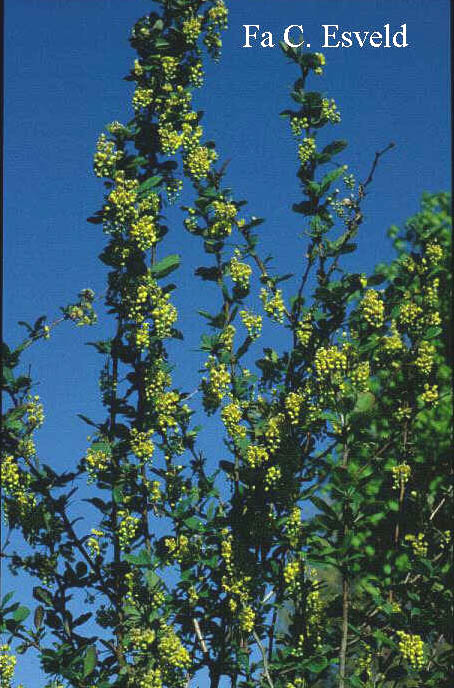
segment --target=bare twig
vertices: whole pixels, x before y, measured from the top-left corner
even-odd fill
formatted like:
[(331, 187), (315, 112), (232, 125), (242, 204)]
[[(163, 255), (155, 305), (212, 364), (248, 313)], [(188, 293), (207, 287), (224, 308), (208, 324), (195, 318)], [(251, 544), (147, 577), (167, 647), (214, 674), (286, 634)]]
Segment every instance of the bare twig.
[(375, 171), (379, 161), (382, 156), (387, 152), (395, 147), (395, 142), (390, 142), (385, 148), (380, 151), (376, 151), (372, 166), (368, 176), (364, 182), (360, 186), (360, 197), (363, 197), (365, 188), (372, 182)]
[(208, 656), (208, 649), (198, 621), (197, 619), (193, 618), (193, 623), (196, 635), (201, 647), (202, 651), (205, 656)]
[(259, 636), (254, 629), (253, 634), (254, 638), (261, 653), (263, 661), (263, 673), (267, 680), (269, 688), (274, 688), (274, 684), (270, 675), (268, 661), (265, 649), (261, 642)]

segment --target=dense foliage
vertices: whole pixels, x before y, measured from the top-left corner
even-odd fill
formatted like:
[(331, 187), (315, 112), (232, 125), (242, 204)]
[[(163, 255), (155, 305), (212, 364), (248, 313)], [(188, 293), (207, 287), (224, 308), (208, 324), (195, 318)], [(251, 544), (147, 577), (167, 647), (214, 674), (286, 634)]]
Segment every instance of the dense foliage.
[[(137, 21), (130, 38), (138, 56), (127, 79), (134, 81), (133, 118), (125, 125), (113, 121), (99, 139), (94, 159), (94, 172), (105, 181), (104, 205), (90, 220), (104, 230), (107, 244), (100, 258), (109, 269), (105, 302), (114, 324), (111, 336), (94, 344), (105, 361), (99, 377), (106, 417), (101, 422), (82, 417), (91, 427), (90, 447), (70, 473), (41, 462), (33, 438), (44, 419), (43, 406), (29, 375), (20, 370), (21, 353), (62, 321), (95, 325), (94, 294), (86, 288), (50, 327), (42, 317), (29, 330), (27, 340), (13, 350), (3, 345), (5, 407), (2, 470), (4, 518), (25, 539), (21, 552), (2, 552), (12, 570), (36, 578), (34, 615), (10, 593), (3, 598), (1, 621), (6, 640), (0, 652), (1, 687), (12, 687), (16, 653), (37, 652), (51, 688), (182, 688), (188, 685), (280, 688), (448, 686), (453, 675), (452, 575), (449, 515), (452, 504), (451, 424), (452, 399), (446, 323), (450, 312), (450, 198), (444, 193), (423, 196), (421, 210), (401, 228), (391, 227), (397, 257), (368, 276), (343, 269), (342, 256), (356, 251), (355, 237), (363, 221), (361, 207), (384, 149), (377, 154), (369, 177), (361, 184), (338, 158), (347, 145), (340, 139), (322, 144), (330, 127), (341, 121), (335, 102), (306, 85), (324, 70), (324, 56), (282, 46), (286, 57), (300, 71), (291, 94), (293, 106), (284, 112), (294, 137), (301, 197), (295, 205), (307, 243), (301, 274), (277, 275), (261, 252), (256, 229), (263, 220), (244, 215), (244, 202), (225, 186), (214, 142), (204, 142), (200, 114), (192, 108), (193, 92), (203, 84), (205, 52), (218, 60), (228, 12), (222, 0), (157, 0), (158, 10)], [(200, 343), (207, 358), (200, 382), (204, 414), (218, 416), (225, 433), (225, 446), (208, 460), (198, 445), (200, 409), (187, 390), (175, 388), (166, 342), (181, 338), (169, 274), (178, 274), (179, 256), (165, 254), (166, 204), (174, 202), (185, 179), (194, 192), (193, 204), (183, 208), (185, 229), (204, 246), (206, 264), (197, 268), (201, 298), (206, 280), (219, 288), (218, 312), (200, 311), (207, 326)], [(83, 478), (98, 520), (75, 521), (71, 515), (75, 479)], [(268, 332), (278, 333), (279, 351), (265, 344)]]

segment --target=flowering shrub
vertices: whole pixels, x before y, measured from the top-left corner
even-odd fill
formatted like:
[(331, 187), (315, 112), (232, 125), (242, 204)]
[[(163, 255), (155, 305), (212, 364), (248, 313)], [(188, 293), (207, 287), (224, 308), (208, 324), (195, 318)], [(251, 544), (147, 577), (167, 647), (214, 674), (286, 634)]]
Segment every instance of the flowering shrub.
[[(223, 0), (156, 0), (160, 10), (138, 20), (129, 39), (137, 54), (128, 78), (135, 83), (130, 123), (112, 122), (98, 140), (94, 157), (94, 174), (104, 179), (105, 199), (91, 220), (105, 231), (106, 245), (100, 259), (109, 269), (105, 303), (113, 321), (111, 338), (94, 343), (107, 362), (99, 376), (106, 419), (95, 423), (88, 450), (70, 472), (60, 473), (43, 463), (33, 439), (45, 419), (42, 401), (33, 393), (31, 376), (16, 373), (22, 350), (37, 340), (48, 339), (53, 326), (37, 320), (26, 341), (13, 350), (4, 345), (3, 385), (11, 402), (5, 409), (2, 473), (5, 520), (21, 533), (31, 553), (16, 552), (8, 559), (12, 570), (34, 577), (35, 615), (8, 594), (2, 600), (1, 625), (9, 641), (0, 648), (1, 686), (13, 686), (16, 653), (37, 652), (51, 688), (184, 688), (195, 682), (215, 688), (272, 688), (448, 686), (452, 670), (452, 572), (449, 519), (452, 496), (450, 440), (451, 407), (447, 333), (440, 327), (449, 313), (449, 199), (447, 194), (424, 195), (421, 210), (401, 229), (391, 228), (397, 257), (368, 276), (344, 270), (342, 256), (355, 250), (354, 240), (363, 221), (361, 207), (383, 149), (364, 184), (336, 160), (347, 144), (340, 139), (324, 144), (323, 135), (342, 120), (335, 102), (305, 87), (325, 67), (325, 56), (285, 47), (284, 52), (299, 72), (292, 94), (295, 107), (284, 112), (295, 140), (295, 159), (302, 197), (293, 209), (304, 217), (307, 237), (306, 265), (287, 285), (261, 254), (256, 217), (239, 216), (244, 205), (223, 183), (223, 172), (214, 168), (219, 155), (213, 143), (204, 141), (200, 113), (193, 109), (193, 92), (204, 83), (204, 52), (218, 60), (228, 13)], [(218, 419), (225, 444), (212, 447), (217, 469), (209, 473), (190, 393), (175, 386), (167, 342), (181, 339), (169, 275), (179, 269), (179, 256), (165, 254), (165, 204), (174, 201), (184, 182), (195, 197), (179, 230), (202, 242), (207, 261), (195, 274), (219, 288), (218, 313), (203, 312), (208, 329), (200, 341), (205, 357), (199, 391), (205, 413)], [(58, 320), (95, 326), (94, 293), (85, 288)], [(82, 523), (71, 520), (70, 506), (81, 480), (87, 481), (98, 518)], [(270, 328), (279, 333), (280, 351), (265, 345)], [(83, 610), (75, 601), (83, 592)]]

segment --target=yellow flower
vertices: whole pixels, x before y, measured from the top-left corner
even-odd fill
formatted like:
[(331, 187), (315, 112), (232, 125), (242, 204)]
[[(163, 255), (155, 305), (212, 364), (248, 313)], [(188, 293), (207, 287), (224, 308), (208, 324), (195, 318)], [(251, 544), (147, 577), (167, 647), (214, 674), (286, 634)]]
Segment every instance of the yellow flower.
[(382, 326), (384, 322), (384, 304), (380, 295), (376, 290), (368, 290), (365, 295), (360, 305), (363, 316), (366, 321), (371, 327), (378, 328)]
[(152, 459), (154, 451), (154, 445), (150, 438), (154, 431), (150, 430), (143, 432), (139, 431), (135, 428), (132, 428), (130, 432), (130, 441), (131, 449), (137, 458), (143, 461)]
[(116, 169), (116, 166), (123, 156), (123, 152), (116, 149), (115, 143), (106, 139), (108, 138), (106, 136), (103, 132), (99, 137), (97, 142), (96, 151), (94, 155), (94, 171), (97, 177), (109, 178), (113, 177)]
[(409, 634), (403, 631), (396, 631), (400, 639), (398, 644), (399, 650), (403, 658), (408, 661), (410, 665), (417, 669), (421, 669), (424, 665), (424, 644), (419, 634)]
[(224, 424), (229, 435), (233, 440), (238, 439), (243, 439), (246, 435), (246, 428), (240, 424), (242, 417), (242, 411), (240, 407), (237, 403), (232, 402), (223, 408), (221, 412), (221, 417)]
[(182, 26), (182, 31), (188, 44), (192, 44), (196, 42), (201, 32), (202, 20), (202, 16), (196, 16), (185, 20)]
[(260, 466), (269, 460), (269, 456), (267, 451), (264, 447), (249, 445), (247, 449), (246, 457), (246, 461), (252, 468), (256, 468)]
[(250, 279), (252, 272), (252, 268), (248, 264), (238, 261), (237, 257), (233, 256), (230, 262), (230, 275), (232, 280), (239, 289), (246, 291), (249, 289), (249, 285)]
[(251, 339), (255, 339), (259, 337), (261, 332), (262, 326), (262, 317), (251, 312), (245, 309), (244, 309), (239, 312), (242, 321), (247, 330), (248, 334)]
[(244, 606), (240, 611), (238, 615), (238, 619), (241, 630), (247, 633), (251, 633), (254, 627), (255, 619), (255, 613), (253, 609), (249, 606)]
[(283, 299), (282, 290), (276, 289), (272, 295), (263, 287), (260, 292), (260, 298), (263, 304), (264, 309), (268, 316), (280, 323), (283, 322), (285, 311), (285, 305)]
[(438, 389), (438, 385), (430, 386), (427, 382), (424, 386), (424, 392), (419, 395), (419, 399), (425, 404), (430, 405), (434, 405), (437, 403), (439, 396)]
[(306, 137), (299, 145), (298, 150), (298, 154), (301, 164), (304, 165), (313, 158), (316, 152), (316, 148), (315, 139), (310, 137)]

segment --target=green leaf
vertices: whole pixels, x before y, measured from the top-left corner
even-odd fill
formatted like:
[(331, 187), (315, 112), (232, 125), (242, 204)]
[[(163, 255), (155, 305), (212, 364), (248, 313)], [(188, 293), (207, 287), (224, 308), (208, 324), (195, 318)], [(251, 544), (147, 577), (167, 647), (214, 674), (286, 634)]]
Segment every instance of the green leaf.
[(38, 586), (33, 588), (33, 595), (37, 600), (41, 601), (50, 606), (52, 605), (52, 597), (50, 593), (44, 588)]
[(143, 195), (151, 189), (159, 186), (162, 181), (162, 177), (160, 175), (156, 175), (151, 177), (147, 179), (138, 187), (138, 191), (139, 195)]
[(26, 607), (25, 606), (21, 606), (14, 612), (13, 617), (16, 622), (21, 622), (25, 620), (29, 615), (30, 614), (30, 610)]
[(176, 254), (172, 254), (167, 256), (157, 263), (150, 268), (150, 273), (158, 279), (166, 276), (178, 268), (180, 264), (180, 256)]
[(90, 675), (93, 671), (97, 663), (97, 651), (95, 646), (93, 644), (87, 648), (84, 658), (83, 670), (83, 674), (84, 678)]
[(329, 663), (327, 657), (317, 657), (310, 660), (307, 665), (307, 668), (314, 673), (320, 673), (327, 667)]
[(39, 630), (42, 624), (44, 616), (44, 609), (42, 605), (38, 605), (35, 610), (34, 617), (34, 624), (37, 630)]
[(320, 186), (321, 194), (327, 191), (333, 182), (337, 180), (341, 175), (345, 173), (345, 168), (342, 166), (334, 170), (333, 170), (325, 175), (324, 176), (321, 181)]
[(204, 528), (203, 524), (200, 520), (195, 517), (191, 517), (189, 518), (184, 520), (184, 523), (188, 529), (198, 532), (203, 532)]

